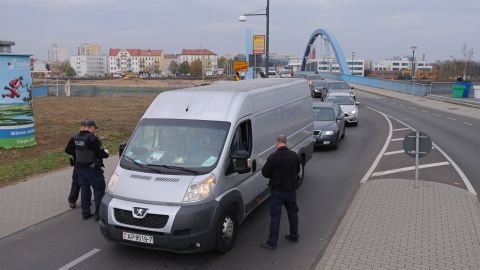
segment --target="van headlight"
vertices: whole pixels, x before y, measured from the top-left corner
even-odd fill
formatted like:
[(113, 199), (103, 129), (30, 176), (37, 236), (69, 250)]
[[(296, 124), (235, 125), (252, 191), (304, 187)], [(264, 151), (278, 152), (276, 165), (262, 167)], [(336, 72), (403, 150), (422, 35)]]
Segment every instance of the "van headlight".
[(325, 131), (324, 134), (328, 136), (330, 135), (334, 135), (334, 131)]
[(349, 113), (352, 114), (356, 114), (358, 112), (355, 110), (353, 110)]
[(111, 177), (107, 187), (107, 191), (110, 193), (114, 193), (116, 186), (116, 185), (118, 181), (118, 175), (114, 172)]
[(184, 197), (183, 202), (188, 202), (186, 203), (200, 201), (208, 197), (212, 192), (216, 184), (216, 180), (215, 175), (211, 174), (207, 176), (207, 178), (199, 182), (193, 183), (191, 183), (187, 189), (187, 190)]

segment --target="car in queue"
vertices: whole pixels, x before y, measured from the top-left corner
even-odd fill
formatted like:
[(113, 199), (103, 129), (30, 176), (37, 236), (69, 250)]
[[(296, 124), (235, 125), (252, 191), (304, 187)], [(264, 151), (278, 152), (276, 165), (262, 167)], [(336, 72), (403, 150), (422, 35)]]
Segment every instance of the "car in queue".
[(330, 146), (337, 149), (339, 145), (341, 140), (345, 137), (345, 116), (341, 108), (337, 103), (329, 102), (313, 101), (314, 123), (314, 134), (315, 146)]
[(322, 100), (324, 100), (327, 95), (327, 90), (326, 86), (328, 85), (328, 82), (323, 80), (312, 80), (309, 84), (311, 91), (311, 96), (314, 97), (318, 97)]
[(356, 95), (354, 91), (353, 92), (354, 87), (351, 87), (347, 82), (343, 81), (330, 81), (332, 82), (328, 82), (326, 86), (325, 86), (327, 94), (330, 92), (348, 92), (356, 101)]
[(359, 115), (358, 106), (360, 103), (356, 101), (354, 97), (348, 92), (329, 92), (325, 100), (328, 101), (333, 102), (338, 104), (344, 113), (346, 123), (356, 126), (358, 125), (358, 121)]

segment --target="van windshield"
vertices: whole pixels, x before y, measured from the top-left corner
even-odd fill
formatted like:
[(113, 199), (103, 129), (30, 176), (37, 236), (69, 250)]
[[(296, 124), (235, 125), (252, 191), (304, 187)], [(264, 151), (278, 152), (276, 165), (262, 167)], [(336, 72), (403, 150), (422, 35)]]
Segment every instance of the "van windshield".
[(171, 119), (143, 119), (135, 131), (124, 152), (120, 165), (125, 168), (133, 170), (149, 172), (154, 171), (160, 171), (169, 174), (201, 174), (210, 172), (216, 165), (220, 156), (230, 126), (230, 122), (214, 121)]

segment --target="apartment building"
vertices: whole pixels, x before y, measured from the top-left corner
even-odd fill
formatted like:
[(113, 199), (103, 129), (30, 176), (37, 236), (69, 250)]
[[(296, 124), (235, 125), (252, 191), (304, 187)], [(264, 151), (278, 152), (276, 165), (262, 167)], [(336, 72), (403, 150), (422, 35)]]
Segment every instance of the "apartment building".
[(181, 63), (185, 61), (186, 61), (190, 64), (194, 61), (199, 59), (202, 63), (203, 69), (205, 74), (208, 75), (213, 75), (214, 72), (217, 66), (217, 54), (216, 54), (211, 51), (207, 49), (182, 49), (182, 51), (178, 58), (178, 62)]
[(137, 74), (160, 74), (165, 72), (164, 54), (162, 50), (155, 50), (147, 49), (149, 50), (137, 49), (112, 49), (112, 47), (109, 51), (108, 62), (108, 72), (112, 74), (123, 74), (127, 72), (131, 72)]
[(47, 61), (50, 63), (59, 62), (65, 62), (69, 60), (68, 48), (61, 47), (57, 44), (53, 43), (49, 46), (48, 51)]

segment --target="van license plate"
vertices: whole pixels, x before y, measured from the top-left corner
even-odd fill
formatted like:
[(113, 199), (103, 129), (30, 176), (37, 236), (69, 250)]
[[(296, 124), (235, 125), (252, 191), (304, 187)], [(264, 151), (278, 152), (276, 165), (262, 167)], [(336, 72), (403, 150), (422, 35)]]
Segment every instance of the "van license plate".
[(153, 244), (153, 236), (137, 234), (135, 233), (123, 232), (123, 239), (129, 241), (139, 242), (142, 243)]

